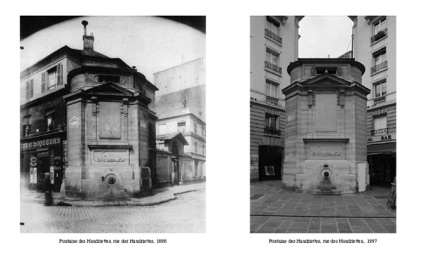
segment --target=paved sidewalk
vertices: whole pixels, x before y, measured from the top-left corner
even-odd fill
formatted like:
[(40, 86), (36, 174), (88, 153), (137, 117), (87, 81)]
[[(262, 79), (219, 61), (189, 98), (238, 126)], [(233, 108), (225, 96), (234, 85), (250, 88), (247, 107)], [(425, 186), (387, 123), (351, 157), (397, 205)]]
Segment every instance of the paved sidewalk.
[[(176, 199), (176, 195), (179, 194), (206, 189), (206, 182), (192, 184), (161, 188), (153, 190), (153, 195), (141, 198), (122, 199), (106, 200), (88, 200), (64, 198), (58, 193), (53, 193), (53, 204), (57, 205), (83, 207), (92, 207), (115, 206), (151, 206), (170, 201)], [(45, 194), (38, 192), (29, 190), (25, 188), (21, 188), (21, 202), (31, 202), (44, 203), (45, 198)]]
[(390, 189), (385, 187), (374, 187), (362, 193), (354, 194), (346, 194), (337, 196), (319, 195), (293, 192), (289, 190), (283, 189), (281, 181), (266, 181), (251, 183), (250, 205), (251, 209), (250, 213), (251, 217), (251, 232), (256, 233), (396, 233), (396, 210), (392, 209), (386, 205), (387, 199)]

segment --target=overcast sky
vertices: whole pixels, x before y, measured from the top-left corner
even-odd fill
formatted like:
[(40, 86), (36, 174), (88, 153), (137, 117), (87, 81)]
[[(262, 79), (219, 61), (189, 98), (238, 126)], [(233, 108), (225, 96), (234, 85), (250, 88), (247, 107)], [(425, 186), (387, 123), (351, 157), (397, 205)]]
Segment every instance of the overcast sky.
[(154, 17), (81, 17), (57, 24), (40, 31), (21, 41), (19, 45), (25, 48), (20, 52), (21, 60), (20, 69), (24, 69), (58, 49), (66, 45), (74, 49), (83, 49), (83, 42), (82, 37), (84, 32), (81, 20), (88, 20), (87, 32), (94, 34), (94, 50), (107, 56), (121, 59), (130, 66), (136, 66), (141, 73), (145, 74), (146, 78), (153, 82), (153, 73), (205, 56), (206, 48), (205, 44), (206, 40), (205, 34), (188, 26), (162, 18)]
[(299, 34), (301, 35), (299, 42), (299, 58), (328, 58), (329, 54), (331, 58), (336, 58), (345, 53), (346, 51), (351, 50), (351, 38), (353, 22), (346, 16), (305, 16), (300, 22)]

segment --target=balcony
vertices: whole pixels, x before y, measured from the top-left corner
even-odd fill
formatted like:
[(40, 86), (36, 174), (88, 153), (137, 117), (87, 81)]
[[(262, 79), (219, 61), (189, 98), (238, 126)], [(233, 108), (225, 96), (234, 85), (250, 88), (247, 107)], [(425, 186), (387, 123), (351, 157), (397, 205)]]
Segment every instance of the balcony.
[(278, 105), (278, 103), (279, 99), (274, 97), (268, 96), (266, 96), (266, 102), (270, 104), (277, 105)]
[(264, 131), (265, 134), (275, 135), (279, 136), (281, 135), (281, 131), (277, 129), (274, 127), (265, 126)]
[(387, 68), (387, 61), (385, 61), (372, 67), (371, 68), (371, 74), (377, 73), (378, 72), (382, 70)]
[(385, 37), (386, 35), (387, 37), (387, 28), (385, 29), (378, 32), (378, 33), (371, 37), (371, 44)]
[(265, 68), (269, 69), (281, 75), (282, 71), (282, 68), (267, 61), (265, 61)]
[(271, 31), (267, 29), (265, 29), (265, 35), (270, 38), (279, 43), (282, 44), (282, 38), (276, 34)]
[(388, 132), (388, 128), (384, 128), (376, 130), (371, 130), (371, 136), (381, 135), (389, 133)]
[(386, 101), (386, 95), (385, 95), (378, 97), (374, 98), (374, 104), (376, 104), (381, 103)]

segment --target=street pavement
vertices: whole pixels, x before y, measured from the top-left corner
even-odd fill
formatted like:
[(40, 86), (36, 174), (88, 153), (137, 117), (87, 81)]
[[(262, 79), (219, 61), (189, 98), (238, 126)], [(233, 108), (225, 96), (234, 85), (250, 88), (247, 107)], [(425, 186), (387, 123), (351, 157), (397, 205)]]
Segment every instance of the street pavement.
[(348, 194), (336, 196), (301, 193), (297, 193), (283, 188), (281, 181), (265, 181), (251, 183), (250, 206), (250, 229), (251, 233), (396, 233), (396, 210), (391, 208), (386, 205), (388, 196), (390, 189), (386, 187), (372, 187), (365, 192), (356, 194)]
[(143, 198), (140, 202), (136, 201), (133, 206), (127, 199), (121, 203), (97, 201), (87, 202), (74, 201), (71, 206), (69, 201), (61, 206), (57, 205), (49, 206), (44, 205), (43, 194), (23, 191), (21, 196), (20, 221), (25, 225), (20, 225), (20, 233), (205, 233), (206, 207), (205, 183), (191, 185), (170, 187), (165, 190), (160, 190), (161, 197), (171, 197), (171, 193), (175, 198), (158, 200), (151, 197)]

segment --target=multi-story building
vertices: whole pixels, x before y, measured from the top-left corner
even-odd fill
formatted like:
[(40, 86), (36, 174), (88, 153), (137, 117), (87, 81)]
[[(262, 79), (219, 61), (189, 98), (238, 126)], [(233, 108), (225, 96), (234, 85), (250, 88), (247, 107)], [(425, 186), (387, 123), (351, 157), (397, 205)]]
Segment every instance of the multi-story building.
[(63, 184), (67, 196), (87, 198), (117, 198), (145, 195), (152, 185), (152, 181), (156, 181), (155, 148), (155, 113), (148, 108), (149, 104), (154, 102), (154, 94), (157, 89), (144, 75), (117, 58), (110, 58), (94, 50), (94, 36), (86, 33), (87, 22), (83, 21), (85, 32), (83, 38), (84, 50), (78, 50), (65, 46), (50, 54), (21, 72), (21, 102), (20, 106), (21, 132), (21, 173), (23, 180), (38, 188), (42, 186), (45, 177), (50, 176), (55, 191), (59, 192)]
[(289, 77), (285, 70), (288, 64), (298, 59), (298, 36), (299, 21), (304, 17), (298, 16), (252, 16), (250, 22), (250, 144), (250, 181), (274, 179), (281, 179), (284, 155), (285, 97), (281, 92), (289, 83)]
[(367, 70), (363, 76), (362, 84), (372, 90), (368, 96), (367, 109), (367, 148), (370, 178), (370, 184), (380, 184), (391, 183), (394, 179), (396, 175), (396, 16), (349, 16), (354, 23), (353, 28), (353, 41), (352, 56), (359, 62), (365, 66)]
[(158, 168), (158, 177), (160, 184), (181, 184), (192, 181), (204, 179), (206, 175), (206, 119), (205, 96), (206, 83), (205, 80), (205, 66), (204, 59), (200, 58), (156, 73), (154, 75), (154, 84), (163, 88), (156, 93), (156, 113), (158, 117), (156, 124), (157, 144), (158, 152), (157, 156)]

